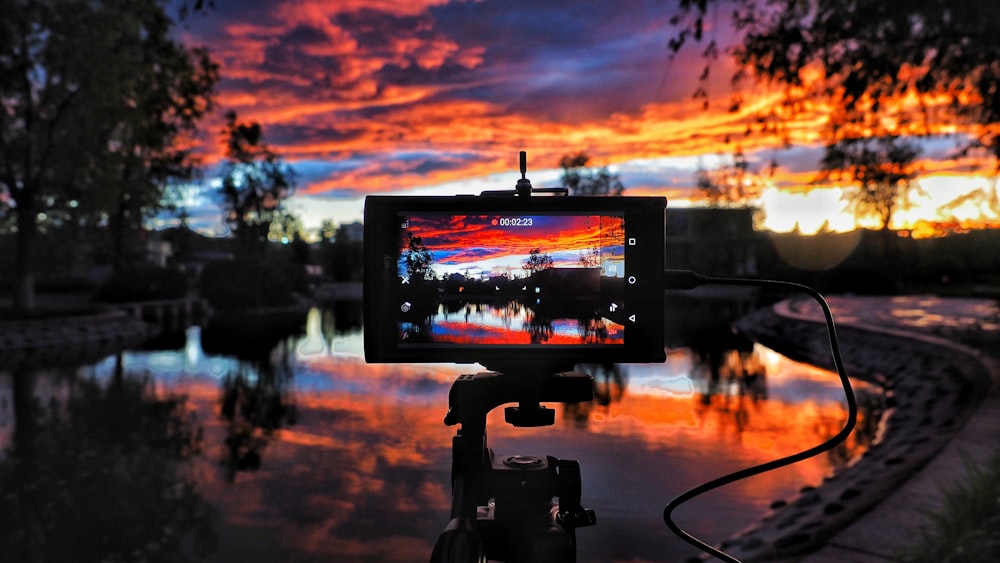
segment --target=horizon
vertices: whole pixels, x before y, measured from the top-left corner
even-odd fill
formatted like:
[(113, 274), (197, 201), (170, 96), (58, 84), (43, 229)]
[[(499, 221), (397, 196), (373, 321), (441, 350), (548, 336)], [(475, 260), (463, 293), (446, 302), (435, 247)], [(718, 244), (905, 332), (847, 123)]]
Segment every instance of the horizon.
[[(841, 196), (842, 186), (814, 184), (822, 151), (818, 134), (822, 119), (820, 113), (787, 123), (791, 144), (785, 148), (773, 136), (745, 134), (754, 110), (775, 102), (777, 94), (760, 87), (745, 93), (746, 107), (737, 114), (725, 110), (732, 64), (728, 57), (717, 60), (708, 109), (693, 96), (703, 61), (695, 48), (682, 51), (673, 59), (665, 45), (676, 29), (668, 23), (676, 8), (649, 0), (635, 0), (583, 9), (570, 0), (539, 4), (530, 2), (474, 3), (428, 0), (398, 6), (375, 1), (243, 2), (216, 0), (215, 8), (179, 23), (176, 33), (187, 46), (205, 45), (221, 65), (216, 110), (203, 124), (201, 146), (207, 166), (205, 180), (189, 191), (184, 205), (195, 227), (221, 235), (221, 216), (210, 200), (212, 171), (221, 157), (218, 133), (223, 112), (234, 109), (241, 120), (261, 123), (266, 141), (297, 171), (299, 188), (286, 204), (312, 232), (326, 219), (341, 225), (361, 220), (366, 194), (459, 195), (515, 186), (518, 150), (528, 152), (528, 176), (537, 188), (559, 185), (559, 157), (581, 151), (591, 156), (591, 165), (619, 174), (628, 195), (666, 196), (671, 207), (700, 206), (694, 180), (697, 169), (713, 170), (738, 150), (743, 152), (763, 189), (753, 203), (764, 210), (763, 229), (780, 232), (848, 231), (871, 223), (854, 220)], [(929, 234), (947, 223), (967, 228), (1000, 226), (995, 186), (976, 159), (951, 160), (961, 134), (921, 139), (920, 192), (914, 194), (911, 208), (900, 210), (891, 227)], [(780, 166), (772, 177), (765, 171), (773, 160)], [(724, 25), (712, 31), (731, 42)], [(177, 223), (161, 220), (156, 227)]]

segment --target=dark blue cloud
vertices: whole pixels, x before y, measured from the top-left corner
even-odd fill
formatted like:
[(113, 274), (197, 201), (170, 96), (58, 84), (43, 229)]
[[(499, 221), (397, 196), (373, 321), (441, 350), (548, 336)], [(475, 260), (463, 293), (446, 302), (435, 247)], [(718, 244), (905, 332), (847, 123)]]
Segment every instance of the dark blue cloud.
[[(645, 104), (662, 100), (668, 53), (665, 45), (672, 30), (667, 22), (673, 8), (653, 0), (627, 0), (616, 2), (582, 2), (571, 0), (544, 2), (527, 0), (508, 2), (451, 2), (417, 15), (400, 15), (369, 9), (331, 15), (330, 22), (344, 30), (362, 51), (378, 55), (397, 53), (400, 40), (447, 41), (456, 45), (457, 52), (437, 66), (420, 65), (415, 54), (406, 54), (399, 63), (388, 64), (375, 74), (380, 88), (367, 94), (375, 99), (386, 85), (453, 85), (445, 96), (497, 103), (511, 111), (533, 117), (570, 122), (601, 117), (614, 112), (636, 112)], [(295, 74), (295, 84), (276, 79), (256, 79), (254, 85), (226, 80), (225, 88), (285, 89), (304, 99), (333, 99), (358, 95), (351, 67), (355, 53), (349, 51), (320, 55), (309, 48), (329, 46), (330, 38), (319, 28), (299, 24), (268, 44), (256, 69), (273, 77)], [(214, 17), (230, 23), (265, 24), (274, 5), (263, 2), (247, 3), (219, 0)], [(459, 63), (462, 52), (482, 51), (482, 64), (471, 68)], [(191, 28), (211, 38), (213, 31), (194, 24)]]
[(584, 2), (568, 0), (542, 3), (529, 1), (496, 3), (452, 3), (431, 9), (439, 29), (461, 45), (486, 47), (483, 67), (476, 68), (472, 88), (457, 92), (463, 96), (504, 104), (512, 111), (530, 116), (570, 122), (606, 116), (614, 112), (632, 113), (649, 103), (663, 100), (663, 89), (668, 57), (666, 45), (671, 29), (667, 21), (672, 9), (656, 1)]

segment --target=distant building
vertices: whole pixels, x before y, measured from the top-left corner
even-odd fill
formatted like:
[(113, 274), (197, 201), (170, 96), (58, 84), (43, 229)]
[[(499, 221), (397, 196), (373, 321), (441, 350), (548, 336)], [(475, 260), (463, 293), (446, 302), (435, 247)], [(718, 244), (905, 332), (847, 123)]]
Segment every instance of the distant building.
[(692, 270), (705, 275), (742, 277), (759, 275), (763, 237), (754, 229), (754, 219), (759, 210), (755, 208), (671, 208), (666, 209), (665, 267), (669, 269), (683, 269)]
[(166, 267), (170, 262), (174, 254), (171, 242), (163, 239), (159, 232), (153, 232), (145, 242), (145, 256), (147, 261), (159, 267)]

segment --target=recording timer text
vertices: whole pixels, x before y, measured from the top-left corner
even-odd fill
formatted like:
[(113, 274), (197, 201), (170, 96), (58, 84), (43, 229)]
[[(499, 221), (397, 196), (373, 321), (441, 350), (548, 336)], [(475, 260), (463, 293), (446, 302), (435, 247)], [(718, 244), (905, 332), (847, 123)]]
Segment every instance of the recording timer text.
[(498, 218), (494, 218), (492, 222), (495, 225), (507, 227), (507, 226), (516, 227), (528, 227), (532, 226), (533, 219), (530, 217), (500, 217)]

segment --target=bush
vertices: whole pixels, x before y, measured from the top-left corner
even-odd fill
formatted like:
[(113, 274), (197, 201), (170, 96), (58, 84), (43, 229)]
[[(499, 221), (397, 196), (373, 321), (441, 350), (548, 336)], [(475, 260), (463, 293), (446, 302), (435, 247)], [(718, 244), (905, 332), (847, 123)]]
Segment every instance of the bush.
[(840, 266), (840, 267), (821, 273), (814, 282), (815, 289), (824, 293), (843, 294), (847, 293), (862, 295), (893, 295), (897, 293), (895, 282), (884, 272), (876, 268), (861, 266)]
[(296, 300), (293, 294), (293, 284), (285, 272), (270, 265), (241, 260), (226, 260), (213, 262), (206, 265), (201, 274), (200, 289), (202, 297), (216, 310), (230, 310), (253, 309), (265, 307), (281, 307), (295, 304)]
[(127, 268), (114, 273), (100, 288), (98, 292), (98, 299), (108, 303), (159, 300), (184, 298), (187, 293), (187, 282), (183, 273), (177, 269), (148, 265), (141, 265)]

